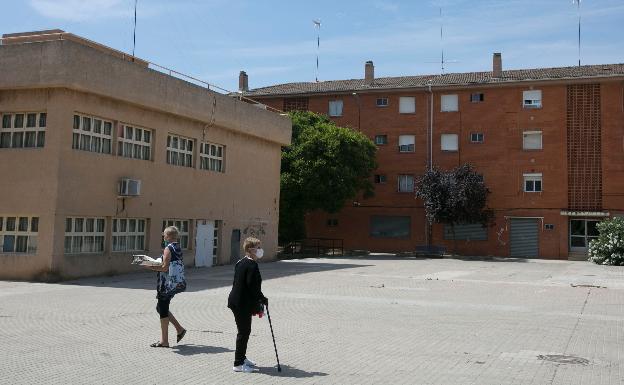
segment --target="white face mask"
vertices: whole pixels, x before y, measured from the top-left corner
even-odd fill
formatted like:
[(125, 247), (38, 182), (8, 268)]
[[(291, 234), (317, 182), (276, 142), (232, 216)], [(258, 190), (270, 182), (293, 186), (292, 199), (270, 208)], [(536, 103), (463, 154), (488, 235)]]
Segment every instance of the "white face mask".
[(261, 248), (257, 248), (255, 254), (255, 256), (259, 259), (261, 259), (262, 258), (264, 254), (264, 250)]

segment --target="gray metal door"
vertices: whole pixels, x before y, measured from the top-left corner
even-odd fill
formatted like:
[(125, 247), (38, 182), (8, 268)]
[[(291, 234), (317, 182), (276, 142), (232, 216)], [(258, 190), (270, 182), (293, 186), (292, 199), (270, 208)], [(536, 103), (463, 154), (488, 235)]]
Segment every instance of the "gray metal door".
[(539, 257), (539, 232), (538, 219), (532, 219), (512, 218), (511, 223), (510, 238), (511, 236), (510, 253), (511, 257)]
[(240, 258), (240, 247), (241, 249), (240, 240), (241, 234), (240, 229), (234, 229), (232, 230), (231, 239), (231, 260), (230, 258), (231, 263), (236, 263)]

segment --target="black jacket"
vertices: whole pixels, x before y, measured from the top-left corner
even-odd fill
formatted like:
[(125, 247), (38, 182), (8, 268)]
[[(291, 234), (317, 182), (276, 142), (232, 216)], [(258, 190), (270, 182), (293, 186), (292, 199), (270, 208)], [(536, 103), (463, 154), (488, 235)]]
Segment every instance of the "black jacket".
[(236, 263), (232, 290), (231, 291), (228, 298), (228, 308), (238, 312), (251, 312), (256, 309), (259, 303), (266, 300), (261, 290), (261, 285), (262, 279), (257, 262), (247, 257), (244, 257)]

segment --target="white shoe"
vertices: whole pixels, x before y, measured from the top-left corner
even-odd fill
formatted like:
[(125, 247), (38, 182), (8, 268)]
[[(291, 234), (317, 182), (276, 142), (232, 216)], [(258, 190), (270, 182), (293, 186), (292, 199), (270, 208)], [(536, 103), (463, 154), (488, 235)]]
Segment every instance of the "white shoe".
[(233, 371), (236, 372), (252, 373), (252, 372), (256, 371), (256, 369), (252, 367), (245, 364), (237, 366), (235, 366), (233, 367)]
[(255, 367), (256, 365), (256, 363), (254, 361), (250, 360), (247, 358), (246, 357), (244, 361), (244, 365), (246, 365), (251, 367)]

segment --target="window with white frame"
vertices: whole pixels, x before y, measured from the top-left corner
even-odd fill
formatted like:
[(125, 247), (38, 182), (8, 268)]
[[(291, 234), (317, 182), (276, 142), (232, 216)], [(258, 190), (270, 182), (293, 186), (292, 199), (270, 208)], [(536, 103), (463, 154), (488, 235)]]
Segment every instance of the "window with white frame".
[(38, 225), (39, 221), (39, 217), (17, 216), (0, 216), (0, 252), (5, 253), (27, 253), (32, 254), (36, 253), (37, 249)]
[(471, 143), (475, 143), (479, 144), (484, 142), (484, 134), (482, 133), (471, 133), (470, 135), (470, 139)]
[(112, 224), (112, 252), (138, 251), (145, 250), (146, 226), (146, 219), (136, 218), (114, 218)]
[(329, 101), (329, 116), (334, 117), (338, 117), (343, 115), (343, 101), (341, 100), (333, 100)]
[(0, 130), (0, 148), (39, 148), (44, 147), (45, 139), (45, 134), (47, 122), (47, 114), (42, 112), (30, 112), (26, 113), (2, 113), (2, 124)]
[(444, 112), (449, 112), (458, 111), (458, 95), (456, 94), (452, 94), (448, 95), (441, 95), (441, 111)]
[(221, 225), (221, 221), (220, 220), (216, 220), (214, 221), (213, 242), (213, 261), (212, 265), (214, 266), (217, 265), (219, 240), (219, 229)]
[(169, 134), (167, 138), (167, 163), (173, 165), (187, 167), (193, 167), (193, 139), (183, 137), (171, 134)]
[(542, 192), (542, 173), (523, 173), (524, 185), (524, 192)]
[(524, 131), (523, 134), (523, 150), (537, 150), (542, 149), (542, 131)]
[(444, 151), (458, 151), (458, 135), (456, 134), (442, 134), (441, 137), (441, 150)]
[(224, 153), (225, 149), (223, 145), (216, 144), (203, 142), (204, 143), (200, 143), (200, 169), (213, 171), (220, 172), (224, 172)]
[(75, 114), (73, 122), (73, 131), (72, 148), (85, 151), (107, 154), (111, 154), (112, 148), (112, 121), (90, 116)]
[(124, 157), (145, 160), (151, 160), (152, 139), (153, 135), (152, 130), (144, 128), (121, 124), (119, 127), (117, 141), (118, 139), (117, 151), (118, 155)]
[(388, 143), (388, 139), (387, 135), (376, 135), (375, 138), (375, 144), (378, 145), (385, 145)]
[(100, 253), (104, 253), (105, 227), (105, 219), (94, 217), (66, 217), (65, 234), (65, 240), (64, 245), (66, 254)]
[(387, 97), (384, 97), (380, 98), (376, 98), (376, 106), (379, 107), (387, 107), (389, 104), (388, 99)]
[(541, 108), (542, 104), (542, 90), (529, 90), (527, 91), (523, 91), (523, 108)]
[(400, 97), (399, 100), (399, 113), (404, 114), (412, 114), (416, 112), (415, 99), (415, 97)]
[(400, 135), (399, 138), (399, 152), (414, 152), (415, 150), (415, 136), (413, 135)]
[(164, 231), (165, 227), (174, 226), (178, 228), (179, 232), (178, 242), (179, 242), (181, 248), (185, 250), (189, 248), (189, 231), (190, 233), (189, 224), (190, 220), (176, 219), (165, 219), (162, 223), (162, 230)]
[(414, 179), (413, 175), (402, 174), (404, 175), (398, 175), (398, 192), (413, 192), (414, 190)]

